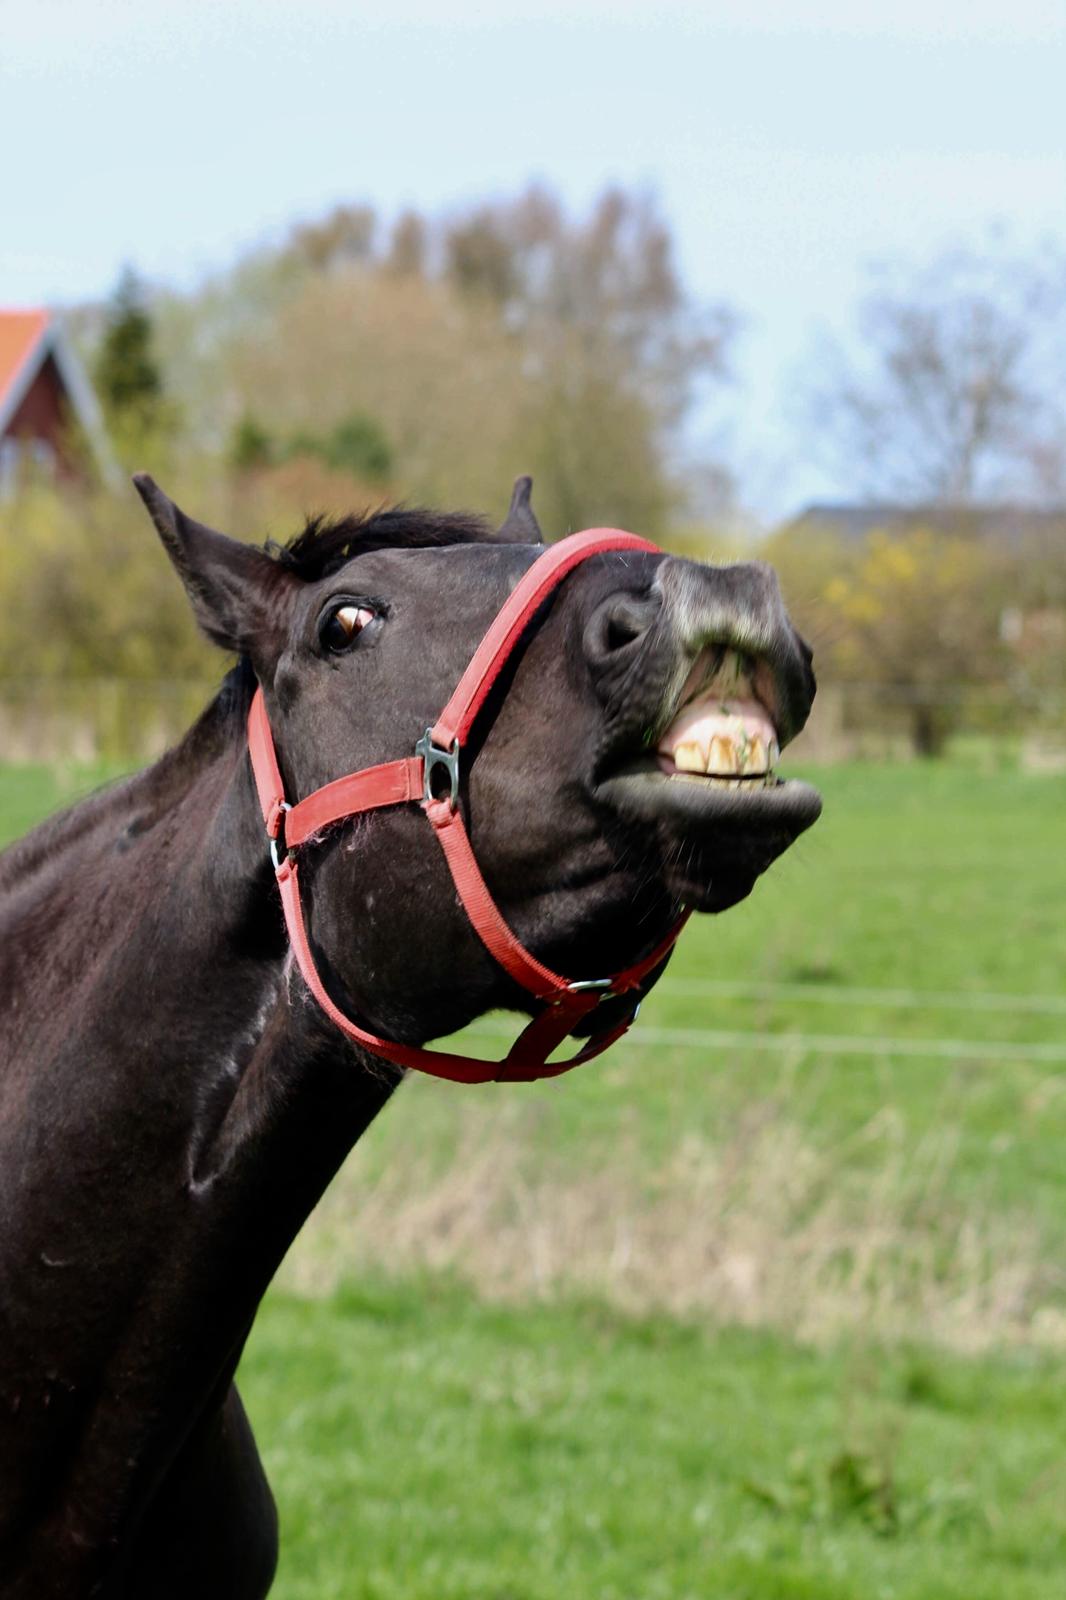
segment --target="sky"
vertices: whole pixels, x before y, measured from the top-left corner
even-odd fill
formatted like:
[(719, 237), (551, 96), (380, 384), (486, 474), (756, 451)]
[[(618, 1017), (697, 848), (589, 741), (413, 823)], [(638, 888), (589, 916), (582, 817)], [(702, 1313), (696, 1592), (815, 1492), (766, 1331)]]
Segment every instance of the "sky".
[(330, 0), (169, 0), (165, 8), (113, 0), (0, 0), (0, 135), (4, 152), (0, 230), (0, 305), (60, 303), (104, 295), (124, 262), (167, 284), (188, 285), (298, 217), (309, 218), (342, 201), (367, 199), (388, 214), (409, 203), (434, 212), (481, 197), (509, 195), (537, 177), (580, 209), (610, 180), (654, 188), (675, 231), (680, 269), (695, 297), (732, 303), (745, 317), (733, 387), (720, 406), (753, 503), (770, 516), (837, 487), (800, 455), (787, 417), (799, 367), (818, 328), (847, 328), (872, 261), (929, 259), (942, 247), (1001, 226), (1021, 246), (1066, 236), (1066, 0), (730, 0), (684, 5), (665, 0), (484, 0), (376, 0), (374, 6)]

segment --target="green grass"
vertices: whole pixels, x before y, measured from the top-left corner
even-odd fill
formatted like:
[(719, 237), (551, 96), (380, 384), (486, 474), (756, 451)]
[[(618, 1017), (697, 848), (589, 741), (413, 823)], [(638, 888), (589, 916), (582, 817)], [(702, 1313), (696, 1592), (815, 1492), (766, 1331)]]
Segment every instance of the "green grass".
[(244, 1390), (282, 1506), (282, 1600), (557, 1600), (558, 1596), (711, 1600), (1049, 1600), (1060, 1591), (1066, 1554), (1064, 1436), (1066, 1409), (1056, 1368), (1032, 1356), (967, 1361), (903, 1349), (877, 1353), (805, 1350), (764, 1332), (702, 1331), (661, 1318), (628, 1320), (589, 1305), (491, 1307), (433, 1281), (389, 1288), (378, 1284), (315, 1304), (275, 1294), (258, 1322), (242, 1371)]
[[(1066, 1562), (1066, 1410), (1060, 1368), (1066, 1337), (1066, 1017), (1063, 831), (1066, 781), (965, 761), (929, 765), (845, 767), (818, 773), (826, 816), (737, 909), (691, 926), (629, 1044), (587, 1068), (546, 1085), (465, 1089), (415, 1077), (360, 1145), (291, 1256), (257, 1323), (242, 1370), (245, 1393), (282, 1509), (281, 1597), (530, 1600), (543, 1596), (750, 1600), (1015, 1600), (1058, 1595)], [(12, 836), (87, 782), (87, 775), (0, 769), (0, 835)], [(743, 1035), (731, 1043), (665, 1043), (656, 1031), (686, 1028)], [(871, 1042), (839, 1053), (817, 1042), (826, 1035)], [(932, 1041), (935, 1053), (902, 1054), (890, 1041)], [(1059, 1052), (1057, 1060), (1016, 1059), (1029, 1047)], [(992, 995), (1048, 1000), (988, 1008)], [(765, 1035), (792, 1040), (774, 1052), (756, 1048)], [(906, 991), (903, 1006), (868, 990)]]
[(70, 805), (116, 774), (116, 770), (102, 763), (95, 766), (71, 765), (60, 767), (0, 764), (0, 848), (17, 838), (55, 810)]

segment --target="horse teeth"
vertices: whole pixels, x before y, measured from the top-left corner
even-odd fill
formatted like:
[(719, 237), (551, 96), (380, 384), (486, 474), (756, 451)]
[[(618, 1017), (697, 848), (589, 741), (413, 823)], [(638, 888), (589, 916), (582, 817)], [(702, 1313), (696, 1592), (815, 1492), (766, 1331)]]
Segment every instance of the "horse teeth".
[(772, 770), (778, 754), (776, 731), (764, 706), (755, 699), (748, 684), (739, 698), (736, 691), (750, 665), (737, 652), (725, 651), (718, 665), (714, 685), (687, 702), (660, 736), (658, 747), (660, 755), (670, 758), (677, 773), (721, 780), (742, 779), (756, 781)]
[(758, 735), (742, 745), (728, 735), (714, 735), (706, 748), (697, 741), (685, 741), (674, 748), (672, 756), (676, 770), (724, 781), (735, 779), (740, 781), (770, 775), (777, 755), (776, 743), (770, 742), (768, 746)]
[(739, 753), (733, 739), (726, 735), (715, 735), (710, 740), (705, 771), (711, 776), (727, 776), (736, 774), (740, 770)]
[(679, 771), (700, 774), (705, 774), (708, 769), (707, 755), (703, 748), (697, 743), (686, 743), (677, 746), (673, 754), (674, 764)]

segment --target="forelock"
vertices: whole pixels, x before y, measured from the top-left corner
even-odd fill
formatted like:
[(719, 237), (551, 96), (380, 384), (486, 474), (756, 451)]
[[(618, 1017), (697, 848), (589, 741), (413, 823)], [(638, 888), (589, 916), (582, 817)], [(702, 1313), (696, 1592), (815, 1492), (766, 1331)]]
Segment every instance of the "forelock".
[(303, 530), (285, 545), (270, 547), (278, 563), (303, 581), (315, 581), (333, 574), (354, 557), (374, 550), (426, 548), (484, 542), (492, 537), (492, 528), (485, 519), (472, 513), (444, 513), (418, 508), (399, 507), (335, 520), (320, 516), (309, 518)]

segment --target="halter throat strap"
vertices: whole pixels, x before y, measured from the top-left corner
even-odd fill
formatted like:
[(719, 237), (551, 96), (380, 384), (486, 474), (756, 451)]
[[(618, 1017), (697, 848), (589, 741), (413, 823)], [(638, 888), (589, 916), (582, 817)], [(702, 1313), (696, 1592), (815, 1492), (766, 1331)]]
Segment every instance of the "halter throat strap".
[[(592, 529), (571, 536), (548, 548), (527, 571), (492, 621), (435, 725), (420, 738), (412, 756), (348, 773), (293, 804), (287, 800), (261, 687), (256, 690), (248, 717), (249, 754), (293, 955), (307, 987), (328, 1018), (348, 1038), (377, 1057), (454, 1081), (528, 1080), (556, 1075), (598, 1055), (625, 1033), (635, 1018), (642, 983), (669, 954), (688, 916), (684, 914), (661, 943), (636, 964), (607, 979), (569, 981), (543, 964), (521, 944), (500, 913), (479, 869), (459, 807), (459, 770), (464, 744), (485, 699), (539, 607), (577, 565), (595, 555), (612, 551), (658, 552), (653, 543), (617, 529)], [(489, 1061), (384, 1039), (358, 1024), (337, 1006), (322, 983), (307, 934), (300, 892), (298, 864), (299, 848), (333, 824), (378, 808), (419, 803), (440, 845), (461, 902), (476, 933), (499, 965), (540, 1003), (540, 1009), (501, 1061)], [(617, 1025), (592, 1038), (574, 1056), (557, 1063), (547, 1058), (605, 996), (634, 993), (634, 1006)], [(438, 793), (440, 772), (447, 777), (447, 793)]]

